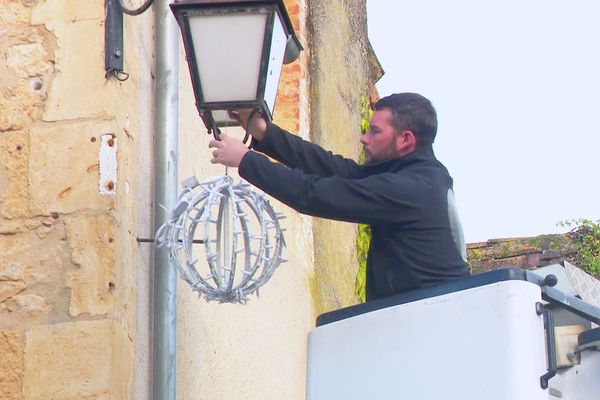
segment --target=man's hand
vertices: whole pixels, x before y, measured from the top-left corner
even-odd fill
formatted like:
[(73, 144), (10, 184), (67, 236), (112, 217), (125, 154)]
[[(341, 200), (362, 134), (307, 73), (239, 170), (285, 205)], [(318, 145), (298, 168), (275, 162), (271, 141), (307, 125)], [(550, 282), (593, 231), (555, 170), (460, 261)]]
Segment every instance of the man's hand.
[[(267, 124), (265, 120), (260, 113), (256, 112), (250, 121), (248, 119), (253, 110), (250, 109), (240, 109), (229, 111), (229, 117), (238, 121), (245, 130), (257, 140), (260, 141), (264, 138), (267, 126)], [(248, 126), (249, 121), (250, 123)]]
[(214, 148), (216, 149), (212, 152), (213, 158), (210, 163), (216, 164), (216, 163), (224, 165), (228, 167), (239, 167), (242, 157), (250, 150), (240, 141), (221, 133), (219, 141), (213, 139), (209, 144), (209, 148)]

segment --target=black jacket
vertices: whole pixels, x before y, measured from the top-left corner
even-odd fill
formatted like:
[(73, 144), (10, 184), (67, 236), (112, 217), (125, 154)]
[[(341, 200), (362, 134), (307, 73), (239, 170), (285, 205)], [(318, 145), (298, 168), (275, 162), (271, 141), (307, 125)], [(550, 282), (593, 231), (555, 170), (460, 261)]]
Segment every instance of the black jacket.
[(453, 199), (452, 180), (447, 170), (435, 157), (431, 146), (422, 146), (406, 156), (375, 164), (363, 166), (330, 152), (285, 131), (269, 123), (264, 141), (253, 141), (255, 149), (272, 157), (283, 164), (274, 163), (258, 152), (248, 152), (240, 162), (239, 173), (246, 180), (275, 198), (302, 213), (318, 217), (371, 225), (372, 237), (367, 264), (367, 300), (388, 296), (416, 288), (429, 286), (467, 275), (466, 250)]

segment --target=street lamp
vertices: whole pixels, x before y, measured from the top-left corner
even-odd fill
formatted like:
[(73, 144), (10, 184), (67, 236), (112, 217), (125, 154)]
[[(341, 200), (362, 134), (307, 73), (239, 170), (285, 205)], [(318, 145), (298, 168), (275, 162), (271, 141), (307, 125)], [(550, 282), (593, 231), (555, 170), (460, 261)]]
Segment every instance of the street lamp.
[(209, 132), (218, 133), (221, 126), (237, 126), (238, 122), (228, 117), (228, 110), (247, 108), (258, 110), (266, 119), (272, 120), (278, 84), (283, 64), (290, 63), (297, 59), (302, 47), (296, 35), (282, 0), (231, 0), (227, 1), (211, 0), (179, 0), (170, 5), (181, 30), (197, 108)]

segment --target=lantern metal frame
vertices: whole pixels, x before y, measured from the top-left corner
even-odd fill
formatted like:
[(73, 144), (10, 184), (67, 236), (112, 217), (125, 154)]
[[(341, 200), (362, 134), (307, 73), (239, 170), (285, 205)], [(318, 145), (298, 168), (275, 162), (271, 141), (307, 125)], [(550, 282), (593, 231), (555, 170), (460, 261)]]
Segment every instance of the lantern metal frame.
[[(283, 64), (288, 64), (296, 60), (303, 48), (295, 33), (290, 19), (282, 0), (227, 0), (180, 0), (169, 5), (180, 27), (185, 51), (193, 87), (197, 109), (209, 131), (226, 124), (216, 124), (211, 111), (218, 110), (249, 109), (258, 109), (266, 120), (272, 120), (273, 116), (264, 98), (269, 64), (271, 37), (273, 33), (275, 18), (280, 18), (287, 40)], [(201, 15), (220, 15), (250, 13), (258, 13), (267, 13), (267, 19), (264, 36), (256, 95), (253, 100), (211, 101), (205, 101), (203, 93), (195, 50), (194, 43), (189, 22), (189, 17)], [(227, 126), (233, 126), (229, 122)]]

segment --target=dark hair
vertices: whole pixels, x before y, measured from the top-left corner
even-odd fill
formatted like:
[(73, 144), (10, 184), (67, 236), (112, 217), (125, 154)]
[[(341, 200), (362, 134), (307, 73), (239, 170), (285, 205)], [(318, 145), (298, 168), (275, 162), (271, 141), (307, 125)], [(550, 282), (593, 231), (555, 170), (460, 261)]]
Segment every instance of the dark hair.
[(411, 130), (417, 138), (417, 145), (431, 145), (434, 141), (437, 131), (437, 114), (432, 104), (427, 98), (415, 93), (397, 93), (380, 99), (375, 105), (375, 110), (390, 109), (392, 113), (392, 124), (397, 131)]

